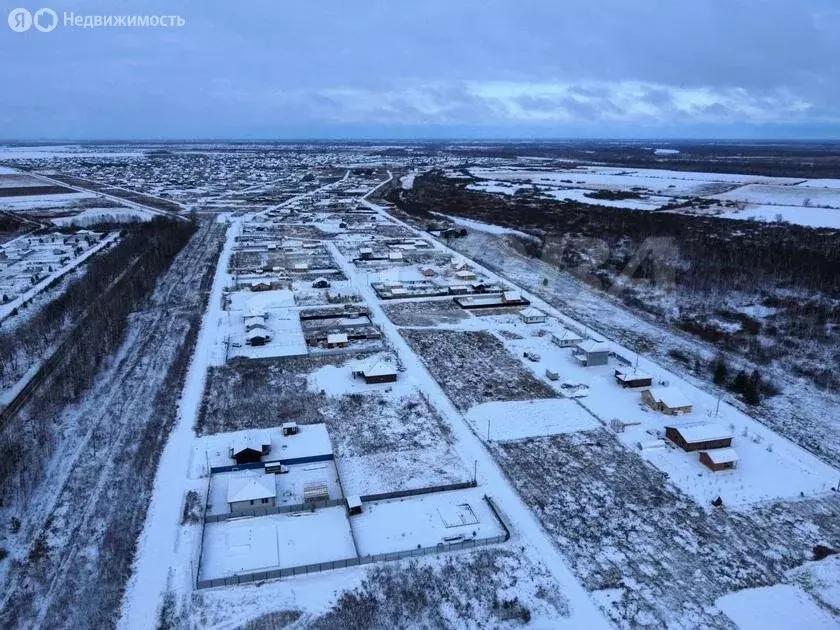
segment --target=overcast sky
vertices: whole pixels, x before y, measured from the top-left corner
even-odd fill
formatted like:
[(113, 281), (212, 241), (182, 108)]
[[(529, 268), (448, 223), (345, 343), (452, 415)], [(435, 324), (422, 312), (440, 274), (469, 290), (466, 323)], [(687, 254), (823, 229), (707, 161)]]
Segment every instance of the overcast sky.
[[(840, 137), (840, 4), (839, 0), (391, 0), (250, 0), (246, 1), (64, 0), (49, 3), (60, 17), (54, 32), (14, 32), (0, 21), (0, 139), (403, 137)], [(64, 11), (81, 15), (181, 15), (186, 21), (182, 28), (122, 27), (87, 29), (64, 26)], [(4, 16), (26, 0), (4, 0)]]

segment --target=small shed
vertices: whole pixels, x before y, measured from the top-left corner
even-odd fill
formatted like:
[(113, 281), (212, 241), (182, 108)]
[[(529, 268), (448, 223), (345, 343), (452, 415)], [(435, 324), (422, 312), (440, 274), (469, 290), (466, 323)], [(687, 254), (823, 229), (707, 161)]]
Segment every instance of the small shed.
[(522, 321), (527, 324), (532, 324), (545, 323), (546, 319), (546, 314), (542, 311), (533, 307), (529, 307), (520, 312), (519, 316)]
[(523, 301), (520, 291), (504, 291), (502, 295), (502, 302), (507, 304), (508, 303), (520, 303)]
[(388, 259), (391, 261), (399, 261), (403, 260), (403, 256), (402, 252), (398, 251), (393, 251), (388, 253)]
[(634, 369), (630, 370), (626, 369), (615, 369), (615, 377), (617, 384), (624, 388), (633, 388), (650, 387), (652, 384), (652, 377), (645, 373)]
[(332, 333), (327, 335), (326, 343), (328, 348), (340, 348), (347, 347), (349, 342), (348, 337), (346, 333)]
[(304, 272), (308, 271), (309, 267), (309, 264), (305, 262), (296, 262), (293, 266), (293, 271), (296, 272)]
[(360, 514), (362, 513), (362, 502), (359, 496), (351, 496), (346, 498), (346, 502), (347, 514), (348, 516)]
[(610, 348), (606, 342), (594, 340), (587, 340), (587, 341), (577, 344), (573, 352), (573, 356), (585, 367), (607, 365), (609, 356)]
[(267, 475), (252, 476), (231, 479), (228, 486), (227, 500), (231, 513), (255, 512), (262, 509), (276, 506), (276, 488), (274, 476)]
[(327, 279), (323, 277), (318, 277), (312, 284), (312, 288), (329, 288), (331, 285)]
[(656, 387), (649, 390), (643, 391), (641, 395), (643, 402), (653, 409), (661, 412), (667, 415), (676, 415), (684, 413), (690, 413), (694, 407), (691, 402), (682, 391), (675, 387)]
[(372, 248), (368, 247), (363, 247), (359, 249), (359, 258), (363, 260), (371, 259), (373, 256), (373, 252)]
[(701, 451), (699, 457), (700, 462), (714, 472), (718, 472), (723, 470), (735, 468), (740, 458), (734, 448), (728, 448), (722, 448), (705, 451)]
[(684, 450), (690, 452), (724, 448), (731, 447), (732, 432), (717, 424), (704, 422), (691, 422), (666, 426), (666, 438)]
[(296, 435), (299, 430), (298, 426), (296, 422), (286, 422), (281, 425), (282, 431), (283, 436), (287, 436)]
[(448, 286), (448, 290), (451, 295), (465, 295), (470, 292), (470, 288), (468, 285), (460, 284), (453, 284)]

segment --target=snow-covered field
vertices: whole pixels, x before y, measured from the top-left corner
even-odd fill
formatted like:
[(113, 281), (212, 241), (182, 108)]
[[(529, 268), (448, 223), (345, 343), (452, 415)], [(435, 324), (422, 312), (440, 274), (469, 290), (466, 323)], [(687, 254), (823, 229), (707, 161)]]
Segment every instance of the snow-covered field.
[(356, 556), (352, 537), (344, 506), (319, 509), (313, 512), (299, 512), (229, 520), (205, 524), (200, 579), (209, 580), (273, 569), (295, 567), (317, 563), (348, 559)]
[(763, 205), (774, 204), (785, 206), (818, 207), (840, 208), (840, 186), (834, 187), (811, 187), (803, 185), (792, 186), (784, 185), (752, 184), (737, 188), (731, 191), (713, 196), (717, 199)]

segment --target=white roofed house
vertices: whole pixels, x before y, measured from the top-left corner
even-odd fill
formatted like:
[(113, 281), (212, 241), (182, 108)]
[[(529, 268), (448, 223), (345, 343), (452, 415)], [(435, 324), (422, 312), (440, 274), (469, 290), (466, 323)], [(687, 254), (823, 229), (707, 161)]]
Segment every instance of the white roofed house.
[(454, 276), (458, 281), (465, 282), (473, 281), (477, 278), (476, 274), (472, 271), (468, 269), (462, 269), (455, 272)]
[(683, 413), (689, 413), (694, 409), (691, 401), (680, 389), (673, 387), (656, 387), (646, 391), (643, 391), (641, 395), (643, 402), (653, 409), (668, 415), (677, 415)]
[(277, 493), (274, 475), (262, 473), (255, 475), (249, 475), (245, 477), (237, 477), (230, 479), (227, 494), (227, 501), (232, 514), (253, 513), (275, 507)]
[(609, 357), (610, 347), (606, 342), (594, 340), (588, 340), (576, 345), (573, 352), (573, 357), (579, 361), (585, 367), (607, 365)]
[(533, 307), (529, 307), (519, 313), (520, 318), (524, 323), (529, 324), (544, 323), (546, 320), (546, 314), (542, 311)]
[(310, 265), (306, 262), (295, 262), (293, 265), (293, 271), (296, 272), (304, 272), (308, 271)]
[(395, 382), (397, 379), (397, 370), (391, 363), (383, 359), (374, 359), (361, 368), (353, 371), (353, 377), (362, 377), (367, 384)]
[(689, 452), (698, 451), (708, 451), (714, 449), (722, 449), (731, 447), (732, 435), (731, 431), (717, 424), (699, 421), (701, 422), (689, 422), (665, 426), (665, 437), (684, 450)]
[(635, 369), (629, 368), (620, 368), (615, 370), (614, 375), (617, 383), (624, 388), (633, 388), (650, 387), (652, 384), (652, 377), (645, 373)]
[(398, 251), (393, 251), (388, 253), (388, 259), (392, 261), (399, 261), (403, 260), (403, 256), (402, 252)]
[(260, 322), (261, 323), (254, 323), (247, 329), (245, 337), (246, 343), (253, 346), (260, 346), (264, 345), (271, 340), (271, 334), (265, 324)]
[(552, 333), (551, 339), (554, 344), (562, 348), (573, 347), (583, 342), (584, 340), (582, 336), (568, 329), (564, 328), (562, 332)]

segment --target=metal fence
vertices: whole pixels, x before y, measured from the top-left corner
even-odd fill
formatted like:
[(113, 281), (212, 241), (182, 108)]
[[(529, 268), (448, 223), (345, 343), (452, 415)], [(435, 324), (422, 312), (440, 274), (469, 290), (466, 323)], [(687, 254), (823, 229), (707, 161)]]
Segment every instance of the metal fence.
[(234, 575), (229, 577), (216, 579), (198, 580), (196, 588), (201, 589), (225, 586), (233, 586), (267, 580), (304, 575), (386, 561), (393, 561), (408, 558), (425, 556), (448, 552), (465, 550), (504, 542), (509, 539), (509, 533), (482, 539), (472, 539), (447, 544), (439, 542), (436, 546), (424, 547), (396, 552), (377, 554), (294, 567)]
[(471, 481), (420, 488), (367, 495), (360, 496), (360, 501), (365, 502), (380, 501), (384, 500), (414, 496), (448, 491), (465, 489), (475, 487), (477, 484), (475, 480)]
[(319, 509), (344, 505), (345, 499), (331, 499), (323, 501), (311, 502), (301, 504), (297, 504), (270, 506), (260, 506), (248, 511), (219, 514), (206, 514), (204, 519), (206, 523), (212, 523), (240, 518), (264, 516), (283, 513), (311, 511)]

